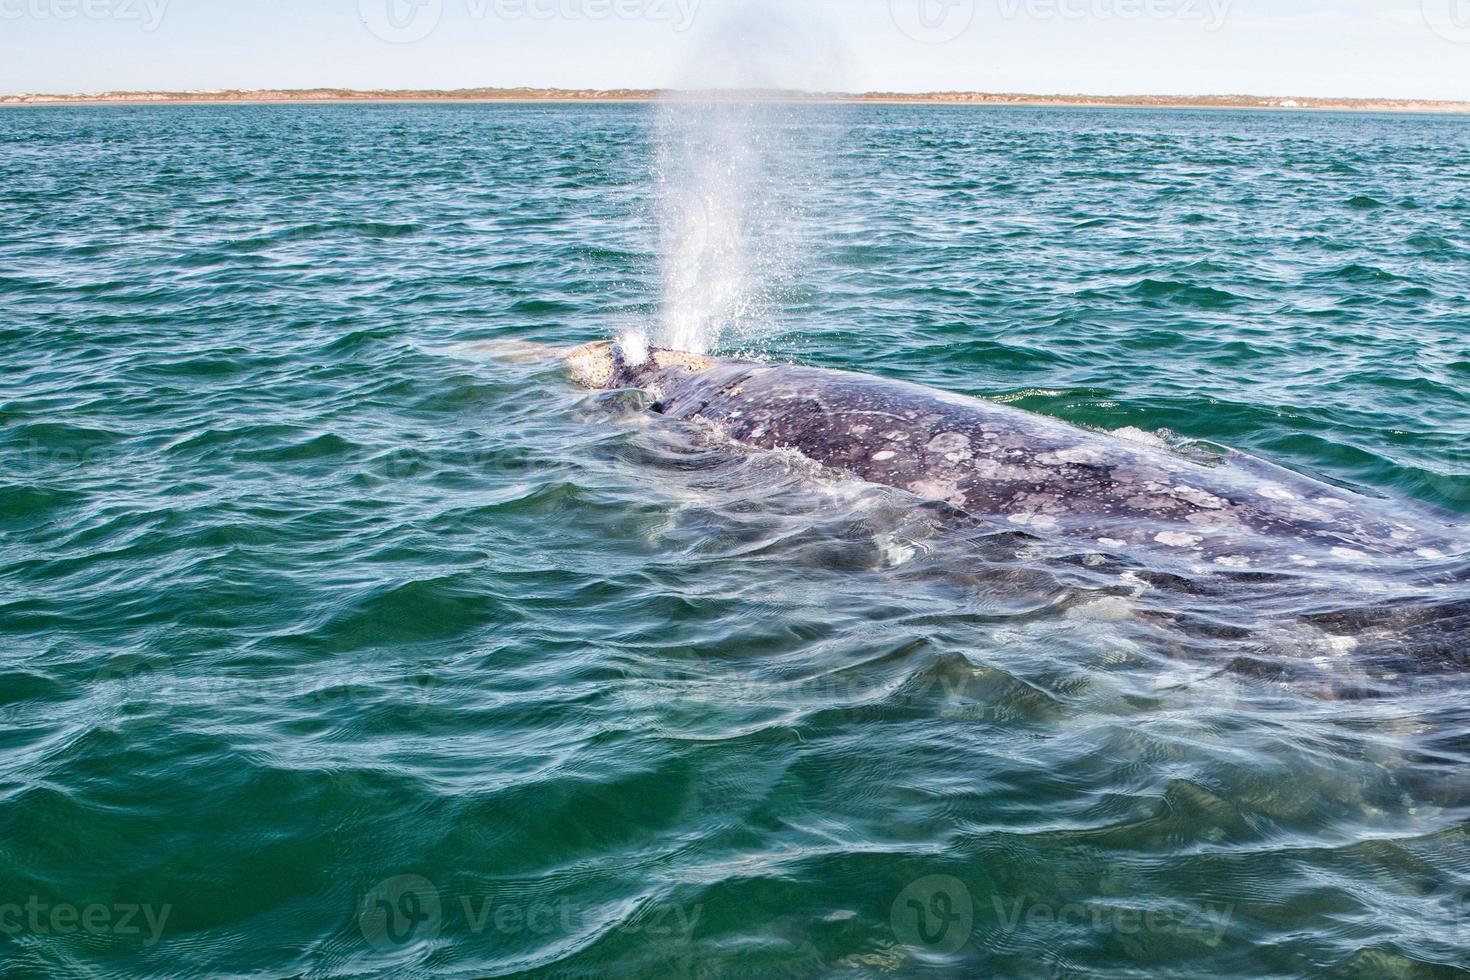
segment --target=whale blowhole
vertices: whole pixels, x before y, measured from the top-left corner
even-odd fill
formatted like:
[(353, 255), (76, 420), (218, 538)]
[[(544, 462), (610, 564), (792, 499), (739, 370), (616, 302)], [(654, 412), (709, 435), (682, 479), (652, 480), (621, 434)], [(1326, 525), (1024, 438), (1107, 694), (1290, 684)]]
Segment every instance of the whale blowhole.
[(640, 330), (634, 330), (626, 333), (619, 339), (617, 346), (621, 353), (624, 361), (629, 367), (640, 367), (649, 360), (650, 351), (647, 334)]

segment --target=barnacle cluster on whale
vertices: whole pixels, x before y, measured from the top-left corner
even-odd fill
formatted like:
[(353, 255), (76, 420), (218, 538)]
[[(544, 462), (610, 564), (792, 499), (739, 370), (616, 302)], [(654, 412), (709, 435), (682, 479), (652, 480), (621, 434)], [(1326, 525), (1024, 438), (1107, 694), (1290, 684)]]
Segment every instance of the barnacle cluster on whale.
[(1223, 571), (1437, 561), (1465, 546), (1452, 529), (1420, 510), (1356, 494), (1235, 451), (1209, 463), (1147, 442), (1083, 428), (999, 403), (863, 374), (787, 364), (730, 359), (655, 348), (635, 364), (615, 343), (588, 344), (563, 356), (573, 380), (589, 388), (641, 388), (654, 393), (656, 411), (670, 418), (715, 423), (736, 443), (760, 448), (795, 450), (822, 465), (960, 509), (972, 516), (1035, 533), (1067, 535), (1110, 550), (1141, 548), (1163, 551), (1195, 566)]

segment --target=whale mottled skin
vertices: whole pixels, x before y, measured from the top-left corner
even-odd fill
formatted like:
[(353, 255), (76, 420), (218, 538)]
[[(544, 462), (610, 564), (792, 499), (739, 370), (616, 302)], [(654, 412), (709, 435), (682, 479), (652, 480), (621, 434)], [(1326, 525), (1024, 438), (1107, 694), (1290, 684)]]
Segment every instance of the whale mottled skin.
[(794, 450), (822, 465), (960, 509), (976, 518), (1039, 535), (1061, 535), (1110, 553), (1145, 548), (1173, 555), (1188, 564), (1222, 571), (1433, 563), (1463, 552), (1466, 543), (1459, 531), (1420, 509), (1362, 496), (1231, 450), (1219, 458), (1196, 459), (1157, 445), (1090, 430), (986, 400), (845, 371), (654, 350), (635, 365), (613, 344), (580, 347), (565, 358), (575, 381), (600, 389), (646, 388), (658, 400), (654, 410), (669, 418), (708, 422), (737, 444), (773, 450)]

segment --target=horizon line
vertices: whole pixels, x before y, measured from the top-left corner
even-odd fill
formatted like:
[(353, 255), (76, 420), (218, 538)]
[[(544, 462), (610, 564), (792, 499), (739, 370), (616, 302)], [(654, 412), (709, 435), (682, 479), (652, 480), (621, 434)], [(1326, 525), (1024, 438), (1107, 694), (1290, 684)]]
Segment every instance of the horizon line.
[(1165, 94), (1095, 95), (1076, 93), (1048, 94), (959, 90), (850, 92), (771, 88), (575, 88), (524, 86), (496, 86), (443, 89), (392, 89), (323, 86), (307, 88), (202, 89), (198, 90), (118, 90), (94, 93), (27, 93), (0, 95), (0, 106), (114, 104), (282, 103), (447, 102), (652, 102), (686, 95), (701, 98), (741, 98), (781, 102), (892, 103), (982, 105), (1060, 105), (1174, 108), (1209, 108), (1453, 112), (1470, 112), (1470, 100), (1413, 98), (1337, 97), (1233, 94), (1187, 95)]

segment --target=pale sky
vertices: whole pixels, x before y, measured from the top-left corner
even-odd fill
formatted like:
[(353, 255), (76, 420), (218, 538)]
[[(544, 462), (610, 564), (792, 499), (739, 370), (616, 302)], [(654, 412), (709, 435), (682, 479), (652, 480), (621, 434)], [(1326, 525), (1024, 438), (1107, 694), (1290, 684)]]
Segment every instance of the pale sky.
[(0, 93), (308, 87), (433, 88), (492, 86), (628, 87), (778, 85), (825, 90), (965, 90), (1105, 94), (1225, 94), (1416, 97), (1470, 100), (1470, 0), (661, 0), (0, 0)]

